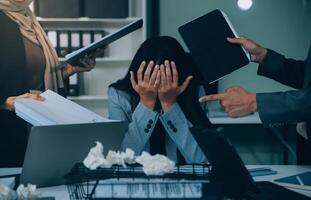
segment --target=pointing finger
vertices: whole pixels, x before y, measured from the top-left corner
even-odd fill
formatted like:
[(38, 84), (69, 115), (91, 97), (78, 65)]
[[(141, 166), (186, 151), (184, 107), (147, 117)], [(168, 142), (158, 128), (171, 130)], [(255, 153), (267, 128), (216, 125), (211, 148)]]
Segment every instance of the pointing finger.
[(201, 97), (199, 100), (200, 102), (211, 101), (223, 100), (226, 96), (225, 94), (213, 94), (215, 95), (210, 95)]

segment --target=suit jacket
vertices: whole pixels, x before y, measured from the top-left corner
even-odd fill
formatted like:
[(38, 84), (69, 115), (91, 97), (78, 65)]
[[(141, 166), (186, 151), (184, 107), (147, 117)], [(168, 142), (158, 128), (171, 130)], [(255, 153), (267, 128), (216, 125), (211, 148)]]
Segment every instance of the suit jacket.
[(117, 90), (111, 86), (108, 91), (109, 100), (108, 103), (109, 118), (115, 120), (120, 120), (129, 122), (128, 131), (127, 131), (121, 148), (124, 150), (130, 148), (134, 150), (136, 154), (141, 154), (142, 151), (149, 151), (150, 146), (149, 139), (155, 127), (156, 123), (160, 120), (166, 131), (166, 149), (167, 155), (171, 160), (177, 161), (177, 147), (185, 159), (187, 163), (206, 163), (207, 161), (204, 155), (194, 139), (189, 129), (193, 126), (191, 124), (186, 118), (183, 112), (176, 102), (166, 113), (160, 114), (144, 106), (143, 104), (139, 103), (133, 113), (130, 99), (130, 95), (123, 91)]
[(305, 122), (307, 123), (308, 137), (311, 141), (311, 129), (309, 128), (311, 124), (311, 48), (310, 48), (307, 59), (304, 61), (299, 61), (291, 59), (287, 59), (283, 56), (271, 50), (268, 50), (267, 56), (260, 65), (258, 70), (258, 74), (275, 80), (286, 85), (296, 88), (297, 90), (293, 91), (269, 93), (261, 93), (257, 94), (257, 104), (260, 117), (264, 125), (271, 127), (280, 126), (289, 123), (296, 123)]

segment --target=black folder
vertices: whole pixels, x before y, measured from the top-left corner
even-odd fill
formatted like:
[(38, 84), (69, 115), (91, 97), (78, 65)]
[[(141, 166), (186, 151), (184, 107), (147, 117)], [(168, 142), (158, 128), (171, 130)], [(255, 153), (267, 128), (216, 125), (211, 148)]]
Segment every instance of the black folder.
[(231, 23), (223, 11), (217, 9), (209, 13), (179, 27), (179, 31), (197, 65), (197, 66), (201, 73), (206, 84), (212, 83), (240, 68), (248, 64), (250, 60), (250, 56), (240, 45), (232, 44), (227, 41), (227, 37), (238, 37)]
[(89, 55), (93, 53), (99, 48), (103, 48), (113, 42), (142, 27), (143, 25), (143, 21), (144, 20), (140, 19), (124, 27), (119, 30), (104, 37), (98, 41), (96, 41), (89, 45), (69, 54), (65, 56), (66, 62), (74, 66), (76, 66), (80, 65), (79, 59), (84, 57), (85, 55)]

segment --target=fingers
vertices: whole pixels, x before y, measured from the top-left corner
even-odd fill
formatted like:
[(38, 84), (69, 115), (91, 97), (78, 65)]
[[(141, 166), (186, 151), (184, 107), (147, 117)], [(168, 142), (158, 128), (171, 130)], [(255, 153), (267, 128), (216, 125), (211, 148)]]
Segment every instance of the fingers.
[(159, 69), (158, 68), (157, 76), (154, 86), (155, 88), (159, 88), (160, 87), (161, 79), (161, 74)]
[(22, 98), (33, 99), (39, 101), (45, 101), (45, 98), (41, 96), (39, 95), (41, 94), (36, 94), (26, 93), (22, 95), (17, 98)]
[(179, 88), (178, 94), (179, 93), (180, 94), (184, 92), (187, 88), (189, 86), (190, 82), (193, 78), (193, 76), (189, 76)]
[(173, 77), (173, 82), (178, 84), (178, 73), (177, 68), (175, 62), (171, 62)]
[(172, 78), (171, 66), (169, 61), (167, 60), (164, 62), (165, 66), (166, 80), (168, 83), (171, 83), (173, 79)]
[(79, 60), (80, 62), (83, 66), (81, 69), (81, 66), (78, 70), (77, 68), (77, 72), (91, 71), (96, 65), (96, 58), (94, 57), (85, 55), (85, 57), (84, 58)]
[(137, 83), (135, 79), (135, 76), (133, 71), (130, 71), (130, 78), (131, 84), (134, 90), (137, 92), (136, 89), (137, 91)]
[(239, 37), (241, 38), (227, 38), (227, 41), (233, 44), (245, 45), (245, 43), (247, 39), (243, 37)]
[(101, 56), (101, 54), (105, 51), (103, 49), (99, 48), (95, 49), (97, 50), (92, 54), (92, 57), (96, 57), (95, 58), (99, 56)]
[(159, 65), (156, 65), (150, 79), (149, 85), (151, 86), (155, 86), (156, 81), (157, 81), (159, 69)]
[(149, 81), (151, 72), (153, 68), (154, 64), (154, 62), (152, 61), (150, 61), (144, 75), (144, 80), (142, 81)]
[(213, 101), (221, 100), (221, 101), (225, 99), (226, 95), (227, 94), (222, 93), (220, 94), (216, 94), (212, 95), (204, 96), (199, 99), (200, 102)]
[(85, 67), (88, 67), (88, 62), (87, 64), (86, 58), (81, 59), (79, 60), (81, 64)]
[(160, 67), (161, 81), (161, 87), (167, 86), (166, 85), (167, 83), (165, 70), (165, 66), (162, 64)]
[(137, 72), (137, 76), (138, 82), (139, 84), (143, 82), (143, 72), (146, 65), (146, 63), (147, 62), (143, 61), (140, 66)]

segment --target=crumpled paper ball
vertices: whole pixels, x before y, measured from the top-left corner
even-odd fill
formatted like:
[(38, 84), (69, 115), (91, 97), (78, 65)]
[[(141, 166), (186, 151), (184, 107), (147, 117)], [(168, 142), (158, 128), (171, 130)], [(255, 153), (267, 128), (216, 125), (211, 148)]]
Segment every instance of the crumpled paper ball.
[(109, 151), (107, 155), (106, 159), (110, 164), (115, 165), (119, 165), (124, 167), (125, 168), (126, 168), (126, 164), (132, 164), (136, 163), (135, 158), (135, 152), (132, 150), (128, 148), (127, 148), (125, 152), (115, 151)]
[(10, 188), (4, 185), (0, 184), (0, 199), (3, 200), (10, 200), (12, 195), (12, 192)]
[(26, 188), (22, 183), (21, 186), (20, 184), (16, 191), (17, 195), (17, 199), (22, 200), (35, 199), (40, 197), (40, 193), (36, 191), (38, 190), (37, 189), (36, 185), (28, 184)]
[(127, 148), (126, 151), (121, 153), (125, 162), (125, 163), (130, 164), (135, 164), (136, 162), (135, 152), (131, 149)]
[(115, 151), (109, 151), (106, 157), (103, 155), (103, 151), (104, 147), (101, 143), (97, 141), (96, 146), (92, 148), (83, 162), (84, 166), (91, 170), (95, 170), (99, 167), (104, 168), (109, 168), (113, 166), (114, 165), (119, 165), (125, 167), (126, 167), (126, 164), (131, 164), (136, 163), (135, 158), (135, 153), (134, 151), (130, 149), (126, 149), (126, 151), (125, 152)]
[(136, 162), (142, 165), (143, 166), (143, 170), (146, 175), (163, 175), (167, 173), (171, 173), (174, 172), (175, 164), (176, 163), (172, 161), (165, 156), (157, 154), (153, 156), (146, 152), (143, 152), (141, 156), (137, 157), (136, 158)]
[(91, 149), (88, 155), (84, 160), (83, 163), (88, 169), (93, 170), (97, 169), (98, 167), (105, 168), (109, 168), (115, 165), (123, 166), (125, 168), (127, 164), (133, 164), (137, 163), (143, 165), (143, 170), (146, 175), (165, 175), (163, 174), (174, 172), (175, 162), (172, 161), (165, 156), (157, 154), (158, 155), (152, 156), (148, 152), (143, 152), (141, 156), (137, 157), (136, 158), (135, 153), (132, 149), (127, 148), (125, 152), (115, 151), (109, 151), (106, 157), (103, 154), (103, 146), (100, 142), (96, 142), (96, 146)]
[(109, 168), (113, 165), (111, 165), (109, 163), (105, 158), (103, 154), (103, 145), (99, 142), (97, 141), (95, 147), (91, 148), (90, 152), (89, 152), (87, 157), (84, 159), (83, 163), (88, 169), (93, 170), (97, 169), (98, 167)]

